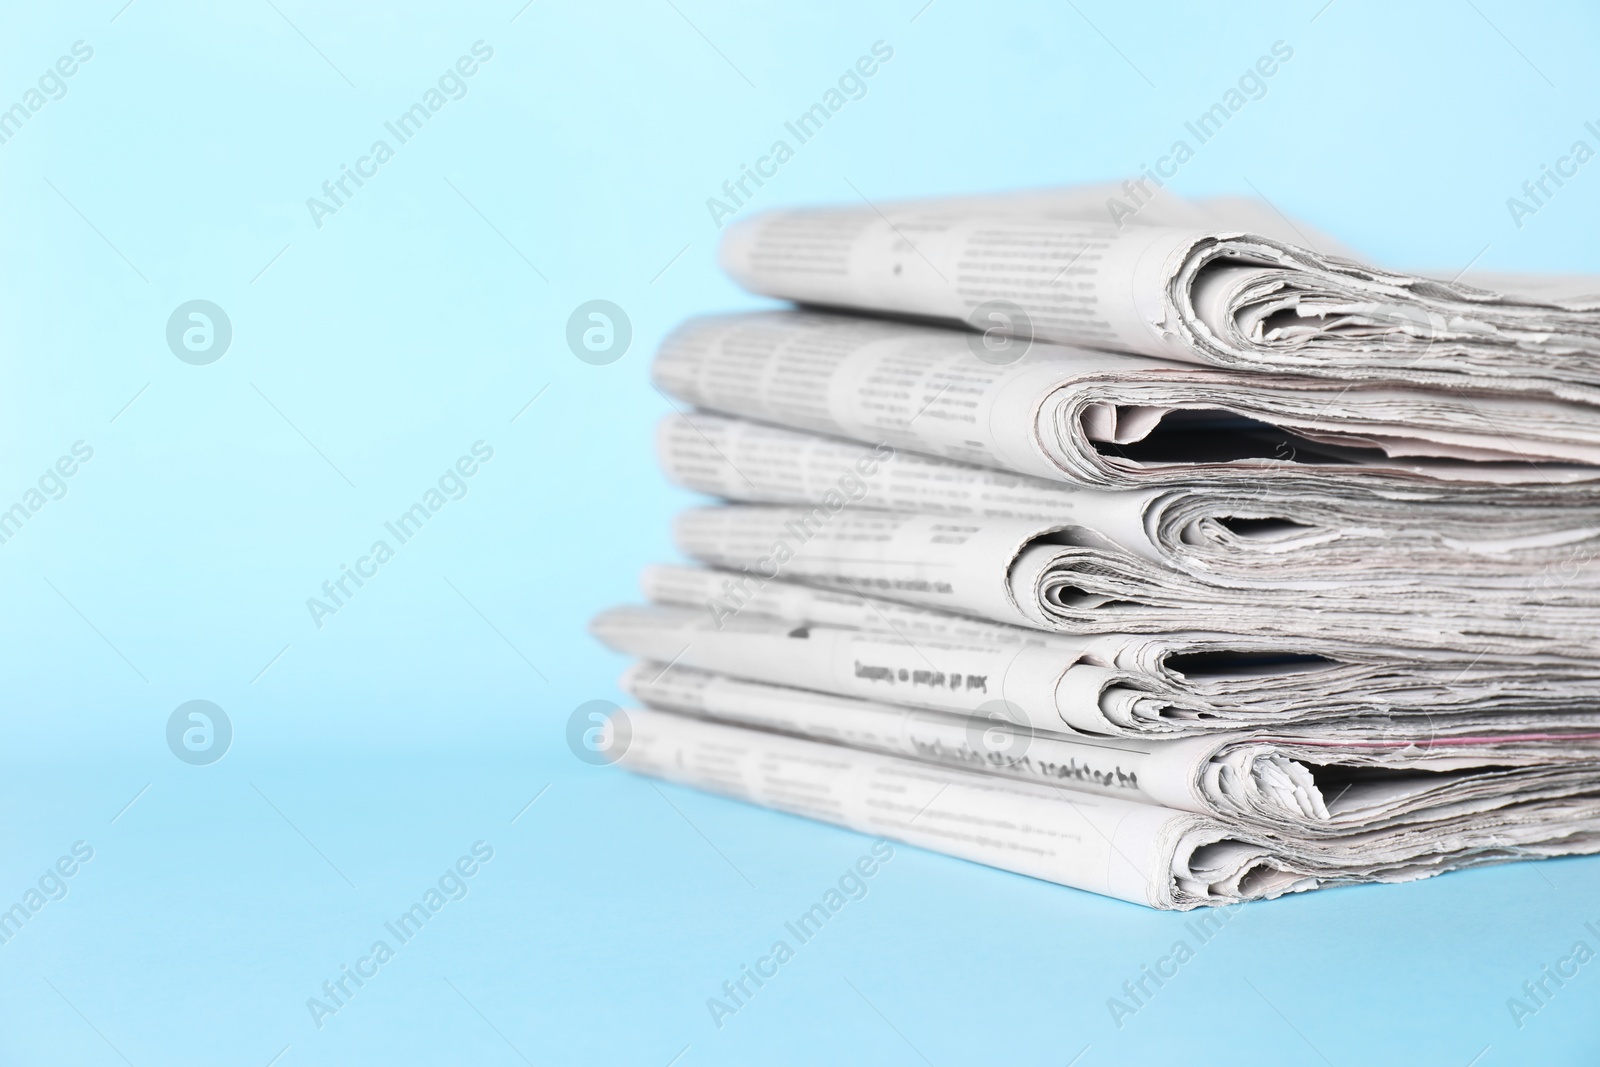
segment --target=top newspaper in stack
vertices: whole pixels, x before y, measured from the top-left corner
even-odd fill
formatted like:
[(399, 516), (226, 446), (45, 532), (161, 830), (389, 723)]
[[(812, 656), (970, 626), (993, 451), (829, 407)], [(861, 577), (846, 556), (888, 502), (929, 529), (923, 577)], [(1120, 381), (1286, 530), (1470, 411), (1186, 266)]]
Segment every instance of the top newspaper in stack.
[(1105, 189), (1080, 189), (1028, 196), (777, 212), (732, 227), (722, 247), (722, 264), (734, 278), (756, 292), (803, 303), (951, 319), (1040, 339), (1238, 369), (1540, 393), (1593, 404), (1600, 400), (1600, 278), (1482, 276), (1480, 286), (1378, 270), (1314, 248), (1327, 242), (1264, 205), (1241, 200), (1193, 204), (1163, 195), (1121, 212)]

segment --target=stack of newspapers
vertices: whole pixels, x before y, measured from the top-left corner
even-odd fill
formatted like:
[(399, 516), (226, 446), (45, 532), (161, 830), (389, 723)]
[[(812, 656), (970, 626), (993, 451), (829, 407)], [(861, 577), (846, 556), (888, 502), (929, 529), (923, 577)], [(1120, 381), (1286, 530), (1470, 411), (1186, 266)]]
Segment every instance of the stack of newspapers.
[(774, 213), (732, 227), (721, 248), (722, 265), (745, 287), (796, 307), (689, 320), (662, 345), (652, 377), (676, 409), (659, 427), (659, 456), (671, 480), (720, 500), (679, 516), (674, 539), (693, 566), (655, 565), (642, 578), (647, 605), (610, 609), (592, 623), (600, 641), (638, 659), (621, 684), (639, 705), (613, 717), (617, 759), (624, 768), (1157, 909), (1227, 904), (1342, 883), (1408, 881), (1460, 867), (1600, 851), (1600, 278), (1520, 276), (1426, 278), (1372, 268), (1259, 201), (1182, 201), (1141, 184), (1129, 216), (1127, 188)]

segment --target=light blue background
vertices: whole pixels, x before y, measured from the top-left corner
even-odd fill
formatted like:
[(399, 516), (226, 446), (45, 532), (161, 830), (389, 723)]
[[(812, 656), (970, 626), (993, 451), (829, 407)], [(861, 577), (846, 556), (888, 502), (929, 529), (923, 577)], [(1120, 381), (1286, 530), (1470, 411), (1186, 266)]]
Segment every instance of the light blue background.
[[(1179, 175), (1183, 193), (1260, 193), (1387, 265), (1600, 271), (1600, 162), (1592, 163), (1519, 230), (1504, 202), (1600, 118), (1593, 5), (1349, 0), (1217, 5), (825, 3), (766, 8), (714, 0), (346, 5), (97, 0), (77, 6), (6, 3), (0, 31), (0, 107), (14, 102), (78, 39), (95, 55), (0, 151), (0, 506), (9, 505), (80, 438), (95, 456), (0, 552), (5, 718), (0, 907), (19, 897), (76, 840), (96, 849), (69, 889), (0, 949), (0, 1062), (26, 1064), (632, 1063), (1114, 1064), (1119, 1063), (1594, 1063), (1600, 963), (1590, 965), (1519, 1031), (1505, 1002), (1600, 920), (1600, 859), (1521, 865), (1397, 887), (1332, 891), (1246, 908), (1121, 1030), (1105, 1001), (1180, 938), (1185, 920), (906, 848), (722, 1030), (704, 1004), (869, 847), (866, 838), (578, 763), (562, 739), (566, 716), (585, 699), (612, 697), (622, 664), (583, 633), (593, 611), (632, 598), (641, 565), (669, 557), (668, 516), (689, 500), (656, 473), (650, 435), (666, 404), (645, 379), (652, 347), (684, 315), (755, 304), (718, 276), (707, 200), (880, 39), (895, 57), (754, 199), (758, 207), (967, 192), (1119, 178), (1154, 160), (1277, 39), (1295, 56)], [(319, 1031), (304, 1003), (480, 838), (496, 849), (464, 900), (450, 904)], [(495, 458), (321, 630), (304, 604), (479, 439)], [(315, 228), (304, 203), (479, 39), (495, 56), (344, 208)], [(237, 734), (221, 763), (188, 767), (165, 747), (167, 715), (196, 697), (225, 707)], [(568, 313), (593, 297), (625, 307), (636, 337), (615, 365), (582, 364), (564, 346)], [(219, 363), (191, 367), (165, 347), (167, 315), (196, 297), (225, 307), (236, 335)]]

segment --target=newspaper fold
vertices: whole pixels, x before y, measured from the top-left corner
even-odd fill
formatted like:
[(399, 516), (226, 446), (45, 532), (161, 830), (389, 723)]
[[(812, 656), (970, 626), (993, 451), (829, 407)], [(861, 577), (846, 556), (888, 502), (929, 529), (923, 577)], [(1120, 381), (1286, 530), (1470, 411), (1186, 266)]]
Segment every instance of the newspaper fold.
[(1138, 801), (1211, 816), (1289, 844), (1333, 838), (1360, 830), (1448, 827), (1528, 802), (1600, 793), (1600, 731), (1461, 739), (1381, 737), (1333, 742), (1314, 734), (1237, 734), (1175, 740), (1119, 740), (1072, 737), (1036, 731), (1013, 718), (1016, 709), (998, 704), (966, 717), (822, 694), (646, 661), (628, 669), (620, 688), (647, 705), (729, 723), (1068, 789)]
[(1201, 814), (735, 726), (649, 708), (625, 711), (628, 737), (617, 763), (625, 769), (1052, 882), (1162, 909), (1188, 909), (1278, 896), (1288, 892), (1361, 881), (1406, 881), (1490, 862), (1600, 851), (1600, 802), (1581, 796), (1528, 803), (1464, 818), (1448, 831), (1393, 828), (1359, 831), (1293, 846)]
[(808, 304), (961, 320), (981, 330), (1254, 371), (1545, 393), (1588, 404), (1600, 403), (1600, 279), (1502, 275), (1483, 282), (1494, 289), (1372, 268), (1249, 229), (1266, 211), (1234, 211), (1238, 229), (1159, 211), (1134, 213), (1131, 224), (1106, 211), (1105, 198), (1074, 198), (1069, 190), (1053, 203), (1041, 200), (1009, 206), (974, 200), (773, 212), (730, 227), (721, 247), (720, 260), (731, 277), (755, 292)]
[(643, 581), (654, 606), (610, 608), (591, 621), (591, 632), (608, 647), (627, 655), (746, 679), (906, 707), (973, 715), (1000, 703), (1032, 730), (1094, 737), (1171, 738), (1245, 729), (1316, 731), (1328, 740), (1357, 742), (1377, 735), (1444, 739), (1600, 729), (1600, 669), (1587, 662), (1504, 657), (1404, 657), (1368, 649), (1337, 649), (1325, 641), (1228, 638), (1200, 633), (1067, 638), (787, 583), (771, 582), (729, 613), (727, 586), (739, 576), (685, 568), (653, 567)]
[(664, 341), (651, 370), (660, 389), (696, 406), (763, 421), (1103, 489), (1189, 484), (1201, 479), (1413, 490), (1469, 485), (1550, 486), (1600, 479), (1600, 423), (1587, 406), (1558, 400), (1430, 390), (1393, 383), (1335, 383), (1304, 377), (1236, 373), (1142, 356), (1040, 344), (1000, 362), (980, 356), (969, 335), (953, 330), (806, 312), (775, 311), (689, 319)]
[(1203, 581), (1224, 586), (1292, 586), (1307, 580), (1369, 581), (1434, 577), (1456, 588), (1520, 576), (1539, 585), (1600, 583), (1600, 501), (1571, 500), (1568, 492), (1510, 497), (1501, 489), (1460, 491), (1450, 501), (1414, 500), (1403, 494), (1329, 494), (1278, 486), (1266, 492), (1195, 486), (1113, 492), (1083, 488), (1004, 471), (704, 412), (664, 416), (657, 430), (658, 457), (668, 478), (685, 487), (735, 501), (835, 508), (850, 505), (978, 520), (1025, 519), (1071, 527), (1086, 540), (1179, 570)]
[(679, 551), (710, 565), (851, 591), (1015, 625), (1072, 634), (1201, 631), (1286, 637), (1309, 635), (1384, 648), (1431, 649), (1483, 655), (1540, 654), (1581, 658), (1594, 656), (1600, 619), (1600, 590), (1593, 583), (1545, 582), (1538, 575), (1467, 585), (1404, 578), (1363, 581), (1303, 581), (1288, 585), (1255, 584), (1226, 591), (1185, 574), (1084, 539), (1072, 527), (1023, 519), (968, 519), (864, 509), (791, 508), (763, 505), (731, 505), (685, 510), (674, 524)]

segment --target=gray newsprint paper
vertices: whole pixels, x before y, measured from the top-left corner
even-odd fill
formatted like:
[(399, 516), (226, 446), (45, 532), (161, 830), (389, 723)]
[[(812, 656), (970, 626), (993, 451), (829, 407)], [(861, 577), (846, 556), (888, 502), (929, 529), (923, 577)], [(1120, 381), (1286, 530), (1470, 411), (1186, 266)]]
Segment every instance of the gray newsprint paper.
[(1268, 844), (1242, 839), (1206, 816), (1114, 797), (1065, 791), (762, 731), (745, 729), (657, 710), (629, 709), (625, 713), (630, 735), (618, 764), (625, 769), (1045, 880), (1157, 908), (1180, 909), (1266, 897), (1317, 885), (1314, 878), (1281, 862)]
[(1532, 395), (1512, 396), (1423, 388), (1392, 382), (1337, 382), (1280, 374), (1245, 374), (1144, 356), (1038, 343), (998, 359), (987, 355), (975, 334), (918, 325), (795, 311), (775, 311), (690, 319), (664, 341), (651, 370), (660, 389), (695, 406), (756, 420), (1101, 489), (1230, 484), (1236, 487), (1296, 484), (1337, 491), (1454, 492), (1465, 486), (1495, 486), (1547, 494), (1556, 486), (1600, 479), (1600, 422), (1587, 405)]
[(1572, 498), (1569, 491), (1511, 496), (1501, 488), (1461, 489), (1448, 501), (1414, 499), (1406, 494), (1316, 492), (1281, 485), (1261, 492), (1197, 485), (1108, 492), (917, 453), (700, 411), (665, 416), (657, 429), (658, 457), (668, 478), (689, 489), (735, 501), (840, 509), (847, 506), (941, 515), (973, 521), (1024, 519), (1071, 529), (1082, 544), (1107, 553), (1171, 567), (1199, 581), (1224, 587), (1294, 587), (1306, 581), (1438, 581), (1454, 588), (1518, 578), (1543, 586), (1600, 581), (1600, 499)]
[(1600, 802), (1585, 794), (1522, 802), (1512, 811), (1493, 809), (1420, 830), (1403, 823), (1293, 841), (1195, 812), (1004, 775), (976, 771), (643, 707), (619, 713), (627, 735), (617, 765), (629, 770), (1045, 880), (1161, 909), (1183, 909), (1261, 899), (1322, 886), (1364, 881), (1405, 881), (1483, 863), (1590, 852), (1600, 849)]
[(1040, 732), (1015, 720), (1015, 709), (997, 701), (968, 716), (898, 707), (644, 661), (629, 669), (621, 681), (621, 689), (648, 705), (744, 726), (1064, 788), (1133, 800), (1208, 815), (1281, 841), (1304, 843), (1372, 829), (1446, 830), (1473, 822), (1485, 827), (1496, 814), (1516, 819), (1524, 802), (1600, 793), (1600, 730), (1499, 738), (1384, 735), (1333, 740), (1316, 733), (1240, 734), (1172, 740), (1093, 739)]
[(1003, 704), (1017, 721), (1039, 731), (1092, 737), (1173, 738), (1249, 728), (1311, 732), (1335, 741), (1369, 739), (1375, 735), (1494, 738), (1600, 729), (1600, 669), (1587, 661), (1499, 657), (1402, 656), (1380, 650), (1330, 648), (1327, 641), (1233, 638), (1197, 633), (1065, 637), (966, 619), (878, 600), (774, 581), (742, 601), (730, 593), (740, 577), (714, 571), (654, 566), (645, 575), (646, 590), (658, 603), (608, 609), (591, 621), (591, 632), (608, 647), (630, 656), (746, 679), (899, 706), (968, 715)]
[(1281, 585), (1259, 583), (1223, 591), (1211, 582), (1080, 539), (1071, 526), (1026, 519), (974, 519), (869, 509), (728, 505), (685, 510), (674, 524), (678, 549), (702, 563), (763, 578), (784, 578), (1014, 625), (1071, 634), (1207, 632), (1291, 638), (1305, 634), (1380, 649), (1440, 650), (1471, 655), (1535, 654), (1583, 659), (1595, 655), (1600, 602), (1594, 567), (1583, 568), (1571, 579), (1551, 581), (1542, 573), (1456, 582), (1397, 576), (1364, 581), (1310, 580)]
[(935, 317), (1039, 339), (1261, 372), (1319, 375), (1355, 381), (1376, 379), (1555, 395), (1588, 404), (1600, 402), (1600, 279), (1503, 275), (1444, 281), (1382, 270), (1313, 246), (1330, 244), (1291, 222), (1276, 227), (1266, 205), (1216, 202), (1186, 211), (1175, 197), (1120, 212), (1110, 196), (1066, 190), (1056, 195), (778, 211), (731, 226), (719, 254), (725, 270), (749, 290), (807, 304)]

